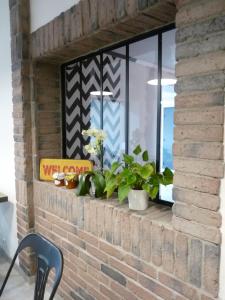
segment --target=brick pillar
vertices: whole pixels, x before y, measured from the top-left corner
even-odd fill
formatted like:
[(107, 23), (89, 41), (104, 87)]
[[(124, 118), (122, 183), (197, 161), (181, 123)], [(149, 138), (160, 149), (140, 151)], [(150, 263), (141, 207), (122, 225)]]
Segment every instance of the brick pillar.
[[(33, 231), (34, 225), (33, 191), (32, 150), (31, 112), (30, 89), (30, 52), (29, 45), (30, 23), (29, 0), (10, 0), (9, 3), (10, 8), (11, 36), (12, 74), (13, 98), (14, 137), (15, 145), (15, 165), (17, 210), (18, 238), (19, 240), (28, 233)], [(32, 257), (31, 252), (27, 251), (20, 256), (20, 263), (27, 274), (31, 274), (33, 270)]]
[(33, 65), (33, 94), (32, 98), (33, 107), (32, 111), (33, 119), (33, 124), (35, 140), (35, 144), (33, 148), (33, 163), (35, 179), (39, 179), (39, 163), (41, 158), (57, 158), (62, 157), (62, 126), (61, 117), (60, 76), (60, 66), (42, 62), (38, 62)]
[[(176, 230), (193, 236), (199, 239), (194, 240), (190, 248), (196, 256), (189, 261), (193, 266), (193, 271), (190, 275), (189, 282), (200, 286), (201, 281), (205, 290), (216, 298), (218, 294), (219, 265), (221, 236), (220, 232), (221, 216), (219, 212), (220, 202), (219, 196), (221, 179), (224, 175), (223, 170), (223, 135), (224, 113), (225, 60), (224, 43), (225, 21), (224, 13), (225, 9), (225, 0), (206, 1), (180, 0), (177, 5), (176, 25), (177, 29), (176, 38), (176, 56), (177, 60), (176, 71), (177, 82), (176, 87), (177, 97), (176, 95), (174, 161), (175, 172), (174, 183), (174, 193), (175, 204), (173, 208), (173, 225)], [(201, 270), (197, 271), (196, 266), (200, 265), (201, 253), (204, 253), (203, 268), (203, 275), (201, 279)]]

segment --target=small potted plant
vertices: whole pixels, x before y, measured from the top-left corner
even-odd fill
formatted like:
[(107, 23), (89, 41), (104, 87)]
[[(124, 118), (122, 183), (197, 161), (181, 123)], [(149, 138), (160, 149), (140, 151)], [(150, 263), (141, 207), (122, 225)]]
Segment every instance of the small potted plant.
[(90, 143), (84, 146), (84, 148), (86, 151), (86, 152), (90, 154), (92, 159), (94, 163), (95, 169), (103, 170), (102, 169), (103, 154), (104, 150), (103, 143), (107, 136), (105, 132), (101, 129), (91, 128), (90, 129), (82, 131), (82, 135), (85, 137), (87, 137), (91, 138), (91, 139)]
[[(122, 163), (117, 162), (113, 163), (111, 169), (105, 172), (106, 186), (105, 191), (107, 194), (107, 198), (111, 197), (114, 191), (118, 190), (118, 198), (120, 202), (123, 202), (128, 196), (129, 208), (133, 210), (144, 210), (148, 207), (148, 203), (149, 197), (153, 200), (157, 197), (159, 190), (160, 184), (165, 185), (170, 185), (173, 181), (173, 174), (171, 170), (167, 168), (161, 173), (157, 172), (156, 169), (155, 163), (149, 161), (149, 156), (147, 151), (142, 151), (142, 150), (139, 144), (133, 151), (134, 155), (130, 155), (124, 154)], [(142, 156), (142, 164), (137, 161)]]
[(86, 151), (90, 154), (93, 161), (95, 167), (93, 171), (85, 172), (87, 173), (79, 175), (79, 182), (78, 187), (76, 193), (79, 197), (88, 194), (93, 197), (99, 198), (102, 197), (106, 197), (105, 186), (105, 178), (104, 173), (102, 168), (103, 156), (104, 149), (103, 144), (106, 137), (106, 133), (102, 130), (93, 128), (94, 129), (83, 130), (81, 134), (85, 137), (89, 137), (92, 139), (89, 144), (84, 147)]
[(52, 175), (54, 182), (55, 186), (60, 187), (65, 185), (64, 178), (65, 180), (65, 174), (63, 172), (59, 173), (60, 172), (56, 172)]
[(77, 187), (78, 183), (78, 175), (75, 173), (67, 173), (65, 176), (65, 184), (67, 189), (73, 189)]

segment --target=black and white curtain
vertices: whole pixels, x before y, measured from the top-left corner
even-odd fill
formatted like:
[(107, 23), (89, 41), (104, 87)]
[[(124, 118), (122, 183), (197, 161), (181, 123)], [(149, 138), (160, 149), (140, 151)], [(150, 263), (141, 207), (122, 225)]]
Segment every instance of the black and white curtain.
[[(65, 111), (66, 121), (65, 131), (66, 139), (66, 155), (68, 158), (81, 159), (87, 159), (90, 157), (82, 147), (90, 141), (84, 138), (81, 133), (83, 129), (94, 128), (101, 128), (102, 124), (104, 130), (107, 134), (107, 138), (104, 145), (104, 166), (110, 166), (111, 162), (119, 159), (120, 155), (123, 137), (124, 119), (124, 96), (122, 84), (125, 82), (120, 79), (124, 74), (122, 59), (110, 54), (103, 54), (101, 60), (99, 55), (94, 57), (83, 60), (79, 62), (65, 66)], [(103, 106), (100, 95), (101, 85), (104, 92), (110, 92), (110, 95), (103, 95)], [(100, 66), (100, 61), (104, 64)]]

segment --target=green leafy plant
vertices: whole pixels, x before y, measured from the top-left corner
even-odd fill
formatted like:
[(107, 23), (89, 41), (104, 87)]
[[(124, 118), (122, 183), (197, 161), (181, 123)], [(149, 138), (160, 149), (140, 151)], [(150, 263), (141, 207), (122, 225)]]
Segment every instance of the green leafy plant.
[(78, 197), (79, 196), (84, 196), (88, 194), (93, 194), (97, 198), (104, 197), (106, 196), (105, 189), (106, 185), (105, 178), (101, 171), (90, 171), (86, 173), (81, 175), (80, 174), (79, 182), (76, 193)]
[[(123, 157), (122, 163), (117, 162), (113, 163), (110, 170), (104, 172), (106, 184), (105, 190), (107, 198), (111, 197), (114, 192), (118, 190), (118, 197), (120, 202), (122, 202), (127, 198), (128, 194), (132, 189), (137, 190), (145, 190), (148, 194), (151, 199), (155, 199), (159, 191), (160, 184), (167, 185), (172, 184), (173, 180), (173, 174), (171, 170), (167, 168), (161, 173), (157, 172), (155, 163), (149, 161), (149, 157), (147, 149), (143, 152), (139, 144), (133, 151), (133, 155), (124, 154)], [(137, 162), (141, 157), (142, 163)]]

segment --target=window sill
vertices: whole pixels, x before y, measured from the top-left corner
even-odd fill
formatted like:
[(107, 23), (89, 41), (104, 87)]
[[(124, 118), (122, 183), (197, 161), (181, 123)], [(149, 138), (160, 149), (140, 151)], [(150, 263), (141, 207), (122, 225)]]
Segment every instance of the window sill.
[[(150, 221), (157, 224), (162, 226), (171, 227), (172, 219), (172, 208), (168, 206), (164, 205), (151, 201), (149, 203), (149, 208), (143, 211), (135, 211), (129, 210), (127, 203), (123, 204), (119, 203), (116, 198), (107, 200), (94, 198), (87, 196), (78, 197), (75, 193), (76, 189), (67, 189), (64, 187), (56, 187), (53, 183), (40, 181), (36, 180), (35, 183), (35, 193), (36, 197), (35, 201), (37, 207), (44, 208), (54, 213), (60, 217), (61, 213), (66, 218), (65, 214), (71, 214), (70, 207), (80, 198), (84, 203), (91, 202), (98, 207), (105, 206), (106, 208), (119, 210), (120, 213), (131, 216), (136, 216), (142, 218), (140, 219), (146, 218)], [(59, 206), (67, 211), (68, 212), (60, 212), (58, 208)]]

